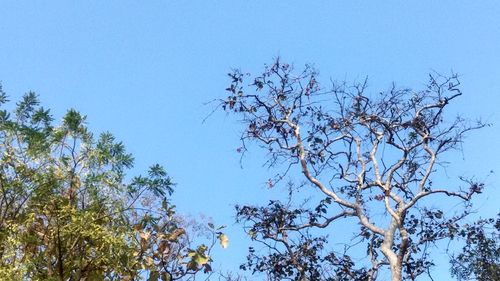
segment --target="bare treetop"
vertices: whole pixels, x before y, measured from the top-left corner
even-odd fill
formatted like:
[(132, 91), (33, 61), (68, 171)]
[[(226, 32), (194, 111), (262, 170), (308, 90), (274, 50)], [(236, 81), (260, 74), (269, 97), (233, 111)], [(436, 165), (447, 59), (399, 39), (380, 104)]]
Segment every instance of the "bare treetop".
[[(349, 216), (356, 217), (363, 228), (382, 240), (379, 247), (384, 258), (373, 256), (372, 279), (380, 265), (389, 264), (393, 274), (393, 280), (401, 280), (402, 266), (412, 260), (412, 248), (417, 248), (420, 244), (441, 239), (444, 235), (423, 239), (411, 238), (417, 225), (408, 224), (407, 214), (420, 212), (412, 212), (412, 207), (420, 211), (422, 207), (416, 205), (423, 198), (433, 194), (440, 194), (468, 202), (473, 194), (481, 192), (483, 184), (467, 181), (468, 189), (461, 189), (455, 186), (433, 186), (432, 175), (437, 170), (440, 157), (444, 152), (459, 148), (464, 136), (468, 131), (486, 126), (480, 122), (470, 122), (461, 117), (447, 120), (443, 110), (462, 94), (457, 74), (446, 76), (431, 74), (425, 89), (417, 90), (397, 87), (393, 84), (388, 90), (375, 94), (368, 93), (366, 81), (352, 84), (331, 82), (329, 86), (320, 84), (317, 71), (309, 64), (301, 71), (296, 72), (292, 66), (276, 59), (271, 65), (267, 65), (262, 74), (254, 77), (236, 70), (229, 74), (232, 84), (226, 89), (230, 96), (220, 102), (224, 111), (236, 113), (245, 126), (241, 137), (244, 151), (248, 141), (256, 142), (268, 152), (268, 166), (286, 165), (282, 172), (271, 184), (283, 178), (293, 165), (298, 165), (306, 179), (339, 207), (340, 213), (325, 219), (327, 223)], [(381, 208), (388, 214), (386, 226), (374, 221), (370, 212), (373, 207), (380, 212)], [(447, 221), (451, 225), (464, 216), (457, 216)], [(419, 223), (426, 219), (420, 218)]]

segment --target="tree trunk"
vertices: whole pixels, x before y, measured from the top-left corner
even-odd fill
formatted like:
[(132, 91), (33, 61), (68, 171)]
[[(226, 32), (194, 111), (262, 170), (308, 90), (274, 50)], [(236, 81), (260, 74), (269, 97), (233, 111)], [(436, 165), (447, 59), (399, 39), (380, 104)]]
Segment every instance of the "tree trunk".
[(399, 225), (396, 219), (392, 218), (391, 222), (387, 230), (385, 231), (384, 240), (381, 246), (381, 250), (384, 255), (387, 259), (390, 265), (391, 277), (391, 281), (402, 281), (402, 264), (398, 257), (392, 248), (394, 243), (394, 236)]
[(390, 265), (391, 273), (391, 281), (401, 281), (402, 279), (402, 267), (400, 263), (398, 262), (395, 263), (397, 264), (392, 264)]

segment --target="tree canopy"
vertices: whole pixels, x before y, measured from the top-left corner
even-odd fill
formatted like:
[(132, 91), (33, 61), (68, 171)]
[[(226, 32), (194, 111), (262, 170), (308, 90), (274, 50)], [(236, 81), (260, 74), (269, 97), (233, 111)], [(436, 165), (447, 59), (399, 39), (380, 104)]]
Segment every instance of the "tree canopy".
[(211, 272), (210, 250), (219, 236), (227, 245), (227, 238), (212, 224), (195, 227), (177, 213), (170, 199), (175, 185), (162, 166), (156, 164), (151, 166), (146, 175), (130, 177), (125, 174), (133, 165), (133, 156), (126, 152), (124, 145), (107, 132), (97, 135), (93, 134), (86, 125), (86, 117), (75, 110), (68, 110), (60, 123), (55, 123), (50, 111), (41, 106), (35, 93), (27, 93), (10, 112), (7, 95), (0, 89), (0, 275), (5, 280), (165, 280), (192, 279), (200, 271)]
[[(266, 166), (278, 172), (266, 182), (269, 189), (286, 184), (286, 196), (271, 200), (264, 206), (236, 205), (236, 220), (259, 247), (251, 246), (241, 269), (265, 275), (268, 280), (381, 280), (381, 272), (390, 272), (393, 281), (414, 280), (429, 273), (434, 264), (431, 248), (443, 241), (462, 239), (467, 243), (451, 259), (451, 274), (459, 280), (497, 280), (499, 275), (499, 219), (483, 219), (467, 224), (466, 219), (473, 211), (473, 198), (485, 189), (485, 184), (474, 178), (460, 177), (458, 181), (439, 181), (441, 168), (447, 165), (444, 155), (460, 149), (465, 136), (471, 131), (483, 128), (486, 124), (461, 117), (450, 118), (446, 110), (462, 94), (458, 75), (430, 74), (423, 89), (400, 88), (393, 84), (388, 90), (370, 93), (367, 82), (321, 84), (317, 71), (310, 65), (299, 71), (278, 58), (259, 75), (253, 76), (236, 69), (229, 74), (228, 96), (218, 104), (223, 111), (236, 115), (243, 125), (242, 145), (237, 151), (243, 155), (256, 144), (266, 152)], [(129, 176), (135, 159), (111, 133), (94, 134), (87, 125), (86, 117), (73, 109), (68, 110), (59, 123), (40, 103), (36, 94), (31, 91), (13, 105), (0, 86), (0, 276), (5, 280), (194, 280), (204, 273), (207, 281), (212, 275), (212, 248), (218, 243), (226, 249), (229, 238), (211, 222), (189, 220), (178, 214), (171, 198), (176, 185), (161, 165), (154, 163), (144, 175)], [(218, 272), (220, 280), (247, 280), (244, 275)], [(446, 211), (444, 204), (431, 204), (433, 199), (454, 202), (454, 212)], [(352, 237), (345, 237), (347, 227), (355, 230)], [(300, 181), (286, 179), (298, 174)]]
[[(270, 188), (276, 186), (292, 173), (300, 174), (305, 182), (296, 187), (291, 187), (287, 201), (272, 200), (267, 206), (236, 206), (237, 218), (244, 226), (251, 238), (265, 245), (267, 252), (250, 248), (247, 262), (241, 268), (265, 273), (273, 280), (376, 280), (379, 272), (385, 268), (391, 272), (392, 280), (414, 280), (419, 276), (428, 272), (433, 263), (429, 250), (430, 246), (441, 240), (453, 238), (461, 226), (459, 222), (469, 214), (473, 196), (483, 191), (484, 183), (473, 179), (461, 178), (462, 184), (441, 181), (435, 183), (446, 154), (459, 149), (466, 133), (486, 126), (482, 122), (468, 120), (462, 117), (450, 118), (446, 113), (449, 106), (462, 95), (459, 78), (456, 74), (445, 76), (434, 73), (429, 75), (426, 85), (421, 89), (400, 88), (393, 84), (388, 90), (371, 93), (367, 86), (367, 80), (353, 83), (333, 82), (329, 85), (320, 83), (318, 71), (309, 65), (299, 70), (277, 58), (256, 76), (236, 69), (229, 74), (230, 84), (226, 89), (228, 97), (220, 100), (221, 109), (236, 116), (242, 124), (242, 153), (246, 152), (250, 143), (255, 143), (265, 150), (269, 167), (279, 172), (267, 182)], [(429, 204), (428, 198), (452, 200), (464, 207), (455, 213), (447, 213), (444, 209)], [(313, 190), (324, 199), (314, 203), (303, 204), (293, 199), (293, 194), (306, 192)], [(337, 235), (339, 226), (350, 222), (359, 229), (353, 239), (343, 239)], [(357, 263), (352, 257), (354, 247), (359, 252), (360, 245), (364, 245), (365, 260)], [(326, 247), (329, 240), (347, 243), (343, 250), (333, 250)]]

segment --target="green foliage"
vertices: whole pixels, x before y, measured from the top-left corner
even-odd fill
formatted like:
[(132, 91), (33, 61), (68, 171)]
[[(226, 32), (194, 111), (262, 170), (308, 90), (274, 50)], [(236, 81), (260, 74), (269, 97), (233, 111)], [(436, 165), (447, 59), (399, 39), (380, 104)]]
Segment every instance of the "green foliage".
[[(124, 145), (107, 132), (95, 137), (86, 126), (86, 117), (72, 109), (67, 112), (59, 125), (54, 124), (50, 111), (42, 108), (36, 95), (32, 92), (28, 93), (17, 103), (12, 115), (2, 108), (8, 100), (0, 86), (0, 275), (3, 280), (141, 280), (169, 280), (182, 278), (189, 279), (202, 269), (206, 272), (210, 271), (210, 246), (191, 244), (193, 240), (188, 238), (189, 225), (177, 214), (170, 200), (174, 184), (161, 165), (153, 165), (147, 175), (134, 177), (130, 182), (125, 181), (125, 172), (133, 166), (133, 157), (126, 152)], [(213, 236), (217, 235), (213, 229)]]

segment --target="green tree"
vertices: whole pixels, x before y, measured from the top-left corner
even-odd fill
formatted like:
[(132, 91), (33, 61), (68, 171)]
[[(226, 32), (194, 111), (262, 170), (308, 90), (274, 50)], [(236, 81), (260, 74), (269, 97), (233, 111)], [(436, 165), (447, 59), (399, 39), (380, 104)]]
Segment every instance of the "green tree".
[[(471, 122), (460, 117), (448, 120), (444, 112), (454, 100), (461, 96), (460, 84), (457, 76), (429, 75), (429, 81), (421, 91), (393, 86), (384, 92), (368, 93), (366, 81), (350, 84), (343, 82), (324, 86), (318, 79), (318, 72), (309, 65), (297, 72), (291, 65), (277, 59), (265, 67), (264, 72), (254, 76), (237, 69), (229, 73), (230, 85), (226, 89), (228, 97), (220, 100), (219, 106), (225, 111), (235, 114), (243, 126), (241, 153), (245, 152), (251, 143), (255, 143), (266, 151), (268, 166), (278, 171), (276, 176), (268, 180), (269, 187), (274, 187), (290, 173), (300, 174), (305, 183), (293, 188), (285, 203), (274, 199), (265, 207), (237, 206), (237, 218), (244, 226), (251, 238), (264, 244), (269, 251), (259, 251), (250, 247), (247, 264), (241, 267), (257, 272), (265, 272), (274, 280), (375, 280), (379, 271), (384, 268), (390, 271), (393, 281), (413, 280), (427, 271), (433, 264), (428, 253), (428, 247), (443, 239), (449, 239), (457, 230), (459, 221), (468, 214), (472, 197), (483, 189), (483, 183), (463, 178), (465, 188), (434, 180), (446, 153), (460, 148), (465, 133), (486, 126), (480, 122)], [(463, 212), (449, 214), (428, 204), (428, 198), (452, 200), (463, 203)], [(354, 239), (342, 240), (338, 232), (346, 222), (359, 228)], [(316, 191), (314, 198), (323, 197), (320, 202), (303, 204), (291, 198), (297, 189), (303, 199), (309, 191)], [(364, 245), (366, 256), (363, 262), (356, 262), (352, 255), (353, 248), (358, 254), (360, 245)], [(326, 246), (329, 240), (346, 245), (343, 249), (329, 250)]]
[(8, 100), (6, 94), (0, 89), (0, 275), (3, 280), (138, 280), (146, 278), (150, 280), (191, 280), (200, 271), (210, 272), (210, 251), (221, 232), (213, 227), (205, 227), (202, 234), (209, 234), (212, 238), (205, 241), (190, 238), (189, 226), (176, 212), (170, 200), (175, 184), (160, 165), (152, 165), (146, 176), (138, 176), (126, 181), (126, 171), (133, 166), (133, 158), (110, 133), (103, 133), (96, 137), (86, 126), (85, 116), (70, 109), (56, 126), (49, 111), (40, 106), (37, 96), (31, 92), (25, 95), (15, 106), (11, 114), (6, 108)]

